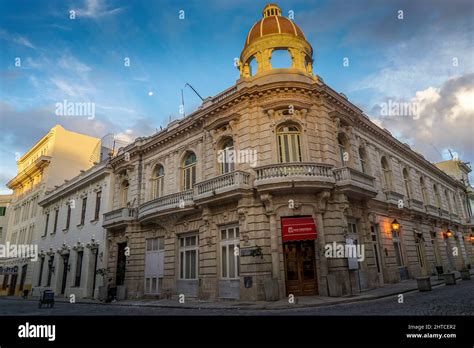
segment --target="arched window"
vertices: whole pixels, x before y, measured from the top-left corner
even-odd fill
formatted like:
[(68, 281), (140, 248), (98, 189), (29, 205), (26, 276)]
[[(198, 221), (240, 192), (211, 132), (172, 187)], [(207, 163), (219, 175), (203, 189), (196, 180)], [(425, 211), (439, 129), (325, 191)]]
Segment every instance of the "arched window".
[(383, 173), (383, 180), (384, 188), (388, 190), (390, 190), (392, 187), (392, 175), (387, 158), (384, 155), (381, 160), (381, 164)]
[(346, 135), (343, 133), (339, 133), (338, 136), (338, 143), (340, 159), (342, 166), (347, 166), (349, 158), (349, 142)]
[(429, 204), (429, 199), (427, 190), (423, 177), (420, 177), (420, 184), (422, 195), (423, 203), (426, 204), (424, 205)]
[(182, 168), (183, 174), (183, 189), (185, 190), (189, 190), (192, 188), (196, 181), (196, 156), (193, 152), (189, 152), (185, 157), (183, 161), (183, 170)]
[(164, 169), (162, 165), (156, 165), (153, 169), (152, 175), (151, 177), (152, 199), (153, 199), (164, 196), (163, 195), (164, 189), (164, 176), (165, 174)]
[(128, 180), (124, 180), (121, 185), (120, 195), (121, 199), (120, 198), (121, 203), (121, 207), (127, 207), (128, 201), (128, 196), (129, 184)]
[(460, 215), (459, 202), (458, 204), (457, 196), (454, 192), (452, 195), (452, 197), (454, 204), (454, 213), (458, 215)]
[(249, 74), (250, 76), (254, 76), (258, 71), (258, 62), (256, 58), (254, 57), (252, 57), (249, 62), (248, 64), (249, 68)]
[(360, 148), (359, 146), (359, 158), (361, 166), (361, 169), (363, 173), (368, 174), (369, 172), (368, 165), (368, 161), (367, 154), (365, 148), (361, 146)]
[(448, 206), (448, 210), (450, 214), (451, 213), (453, 212), (452, 207), (451, 201), (447, 190), (445, 190), (444, 192), (445, 194), (445, 198)]
[(408, 168), (404, 168), (403, 171), (403, 177), (406, 194), (408, 199), (412, 198), (411, 197), (411, 182), (408, 170), (406, 169)]
[(438, 188), (436, 184), (434, 184), (433, 187), (433, 189), (435, 197), (436, 204), (437, 208), (441, 208), (441, 196), (440, 196)]
[(236, 162), (233, 140), (231, 139), (227, 139), (222, 146), (218, 156), (218, 160), (221, 165), (221, 174), (224, 174), (229, 173), (235, 170), (235, 160)]
[(278, 128), (277, 133), (279, 152), (279, 159), (280, 163), (297, 162), (301, 162), (302, 157), (301, 154), (300, 136), (301, 136), (300, 130), (294, 125), (283, 125)]

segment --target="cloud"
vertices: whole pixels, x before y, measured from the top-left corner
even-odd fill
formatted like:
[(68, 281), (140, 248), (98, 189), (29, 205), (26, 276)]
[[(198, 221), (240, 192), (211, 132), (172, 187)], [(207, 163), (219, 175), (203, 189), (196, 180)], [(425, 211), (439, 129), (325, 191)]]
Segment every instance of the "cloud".
[[(374, 120), (382, 127), (388, 129), (403, 141), (409, 142), (414, 150), (421, 152), (428, 160), (435, 162), (448, 159), (448, 149), (456, 152), (461, 160), (474, 163), (474, 72), (460, 77), (456, 77), (444, 82), (440, 87), (432, 87), (419, 91), (409, 100), (404, 101), (417, 104), (418, 113), (417, 117), (397, 116), (390, 116), (382, 117), (376, 114)], [(373, 107), (373, 112), (379, 108)]]
[(124, 10), (121, 8), (117, 8), (109, 9), (105, 2), (101, 0), (85, 0), (84, 7), (85, 8), (75, 9), (76, 15), (78, 17), (96, 19), (117, 14)]
[(27, 37), (19, 35), (20, 34), (11, 34), (7, 32), (4, 30), (0, 30), (0, 38), (9, 41), (13, 42), (19, 45), (27, 47), (33, 49), (37, 50), (37, 47), (31, 43), (31, 42)]

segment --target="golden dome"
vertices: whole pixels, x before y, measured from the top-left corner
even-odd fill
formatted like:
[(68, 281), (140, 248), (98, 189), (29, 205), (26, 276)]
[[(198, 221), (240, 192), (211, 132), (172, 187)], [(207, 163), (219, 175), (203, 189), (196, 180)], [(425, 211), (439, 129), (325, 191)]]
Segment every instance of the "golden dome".
[(294, 22), (287, 18), (280, 15), (274, 15), (266, 16), (264, 13), (264, 18), (255, 23), (249, 32), (246, 40), (244, 48), (246, 47), (259, 38), (267, 35), (278, 34), (286, 33), (306, 40), (303, 32)]
[[(312, 76), (312, 55), (313, 51), (311, 46), (306, 39), (302, 30), (290, 19), (282, 16), (281, 8), (275, 4), (267, 4), (262, 12), (263, 18), (255, 23), (250, 30), (247, 36), (240, 58), (239, 70), (242, 78), (246, 78), (272, 69), (271, 62), (272, 53), (276, 50), (287, 50), (292, 60), (292, 65), (290, 69), (297, 70)], [(250, 62), (256, 60), (258, 67), (256, 72), (251, 72)]]

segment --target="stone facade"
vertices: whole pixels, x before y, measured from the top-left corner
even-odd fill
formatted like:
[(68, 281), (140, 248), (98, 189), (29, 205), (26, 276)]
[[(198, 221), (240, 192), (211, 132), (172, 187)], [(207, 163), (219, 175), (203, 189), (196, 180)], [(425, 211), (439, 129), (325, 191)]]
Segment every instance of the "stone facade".
[[(252, 77), (247, 69), (241, 69), (241, 79), (232, 87), (212, 98), (208, 98), (198, 110), (150, 137), (140, 138), (120, 151), (110, 162), (114, 174), (113, 210), (104, 216), (108, 247), (108, 272), (112, 287), (117, 286), (126, 297), (160, 296), (165, 297), (183, 295), (204, 299), (274, 300), (290, 295), (287, 250), (282, 237), (282, 219), (290, 217), (313, 217), (317, 230), (314, 251), (316, 288), (312, 294), (339, 296), (425, 274), (434, 274), (438, 265), (445, 271), (466, 267), (474, 262), (473, 244), (469, 239), (470, 227), (463, 183), (451, 177), (372, 122), (343, 95), (332, 90), (320, 77), (312, 75), (312, 67), (295, 64), (288, 69), (272, 69), (268, 64)], [(324, 251), (328, 243), (345, 243), (348, 239), (354, 240), (365, 249), (365, 259), (353, 270), (347, 257), (327, 258)], [(224, 170), (219, 156), (230, 142), (238, 155), (231, 170)], [(292, 39), (285, 33), (280, 41), (278, 33), (270, 35), (277, 48)], [(229, 258), (229, 244), (236, 252), (234, 261)], [(393, 220), (399, 221), (400, 230), (393, 232)], [(155, 238), (160, 246), (155, 250), (153, 245)], [(233, 272), (234, 262), (239, 263), (237, 271)], [(187, 186), (190, 175), (193, 186)], [(253, 47), (251, 42), (246, 42), (246, 47)], [(229, 243), (229, 233), (235, 238)]]

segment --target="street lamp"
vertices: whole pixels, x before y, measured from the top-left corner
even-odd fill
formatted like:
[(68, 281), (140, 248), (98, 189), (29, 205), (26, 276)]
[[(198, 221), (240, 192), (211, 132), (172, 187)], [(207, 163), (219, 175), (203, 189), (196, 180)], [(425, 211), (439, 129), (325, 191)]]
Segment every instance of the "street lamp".
[(446, 237), (448, 238), (453, 236), (453, 232), (449, 229), (448, 229), (445, 234)]
[(398, 233), (400, 228), (400, 225), (396, 219), (395, 218), (391, 224), (392, 230), (393, 231), (394, 231)]

